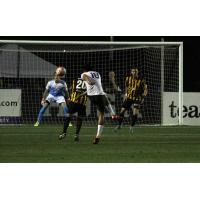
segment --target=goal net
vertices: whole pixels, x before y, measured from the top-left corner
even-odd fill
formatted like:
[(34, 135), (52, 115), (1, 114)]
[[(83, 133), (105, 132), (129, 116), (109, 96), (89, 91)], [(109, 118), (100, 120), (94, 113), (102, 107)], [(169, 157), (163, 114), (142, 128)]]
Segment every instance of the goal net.
[[(73, 79), (80, 77), (81, 72), (81, 68), (85, 63), (89, 63), (95, 66), (96, 70), (101, 74), (104, 91), (108, 94), (108, 97), (116, 112), (119, 113), (123, 100), (124, 95), (125, 77), (130, 71), (131, 67), (138, 67), (141, 75), (145, 78), (148, 86), (148, 94), (140, 110), (141, 114), (138, 124), (143, 125), (153, 125), (170, 124), (164, 118), (166, 105), (170, 108), (165, 102), (165, 95), (168, 93), (177, 95), (177, 107), (180, 107), (182, 102), (181, 96), (182, 92), (182, 60), (180, 49), (181, 43), (137, 43), (94, 42), (59, 42), (25, 41), (0, 41), (0, 124), (34, 124), (41, 106), (40, 102), (46, 85), (49, 80), (53, 79), (53, 75), (57, 66), (65, 66), (67, 73), (64, 79), (70, 89)], [(63, 109), (53, 102), (45, 113), (43, 119), (42, 124), (61, 124), (64, 118)], [(88, 99), (87, 104), (87, 115), (83, 122), (87, 125), (97, 125), (97, 110)], [(174, 124), (181, 124), (181, 109), (172, 111), (178, 116), (174, 120)], [(110, 125), (113, 123), (110, 119), (108, 113), (106, 113), (106, 123)], [(129, 113), (126, 112), (124, 124), (129, 124)], [(116, 83), (114, 87), (111, 79)]]

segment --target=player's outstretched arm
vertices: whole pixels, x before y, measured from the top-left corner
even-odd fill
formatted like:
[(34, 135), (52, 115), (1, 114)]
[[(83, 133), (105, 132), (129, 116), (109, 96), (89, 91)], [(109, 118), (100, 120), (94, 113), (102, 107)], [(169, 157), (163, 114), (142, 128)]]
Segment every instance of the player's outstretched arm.
[(148, 91), (147, 84), (145, 82), (143, 89), (143, 91), (141, 103), (142, 105), (144, 102), (144, 100), (148, 93)]
[(64, 95), (65, 99), (69, 99), (70, 97), (68, 90), (64, 90)]
[(123, 101), (127, 100), (127, 87), (125, 87), (125, 91), (123, 99)]
[(77, 95), (76, 99), (77, 99), (87, 94), (87, 91), (84, 92), (79, 95)]
[(45, 90), (42, 97), (41, 104), (42, 106), (45, 102), (45, 100), (49, 92), (46, 88)]

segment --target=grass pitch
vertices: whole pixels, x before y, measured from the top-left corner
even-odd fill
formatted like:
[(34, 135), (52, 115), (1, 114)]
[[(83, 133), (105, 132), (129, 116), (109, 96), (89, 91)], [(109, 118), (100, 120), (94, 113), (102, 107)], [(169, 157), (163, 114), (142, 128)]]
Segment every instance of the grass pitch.
[(81, 131), (80, 142), (78, 143), (74, 142), (74, 127), (69, 129), (67, 137), (62, 140), (58, 140), (58, 135), (62, 130), (62, 126), (43, 126), (37, 127), (29, 126), (13, 127), (15, 126), (0, 127), (0, 162), (3, 163), (189, 163), (200, 162), (200, 127), (192, 127), (188, 126), (176, 127), (135, 127), (134, 134), (129, 134), (128, 128), (123, 128), (119, 133), (113, 133), (111, 128), (105, 127), (101, 142), (97, 145), (93, 145), (92, 141), (96, 133), (96, 127), (92, 128), (83, 127)]

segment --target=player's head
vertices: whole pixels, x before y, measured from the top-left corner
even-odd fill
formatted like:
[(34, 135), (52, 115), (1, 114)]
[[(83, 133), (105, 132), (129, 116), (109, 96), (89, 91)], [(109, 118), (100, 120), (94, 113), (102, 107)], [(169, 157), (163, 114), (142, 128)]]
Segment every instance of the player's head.
[(115, 72), (113, 71), (109, 71), (109, 77), (115, 77)]
[(82, 68), (83, 72), (92, 71), (94, 68), (92, 65), (87, 63), (88, 64), (84, 64)]
[(54, 79), (56, 83), (57, 82), (61, 79), (61, 75), (60, 77), (55, 71), (54, 75)]
[(109, 80), (111, 80), (115, 79), (115, 72), (113, 71), (109, 71)]
[(137, 67), (135, 67), (131, 68), (131, 72), (130, 70), (132, 76), (135, 78), (137, 78), (139, 73), (139, 71)]

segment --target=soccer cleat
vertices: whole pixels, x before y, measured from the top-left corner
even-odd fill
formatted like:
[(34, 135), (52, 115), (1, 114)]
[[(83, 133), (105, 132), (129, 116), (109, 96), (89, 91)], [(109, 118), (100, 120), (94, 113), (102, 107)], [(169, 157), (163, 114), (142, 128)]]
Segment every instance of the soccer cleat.
[(39, 126), (39, 122), (37, 121), (34, 125), (34, 127), (38, 127)]
[(113, 132), (116, 132), (120, 130), (121, 129), (121, 125), (117, 125), (113, 130)]
[(78, 135), (76, 135), (74, 139), (75, 142), (79, 142), (79, 140), (80, 140)]
[(98, 144), (100, 140), (100, 138), (96, 138), (93, 140), (93, 144)]
[(65, 138), (66, 137), (66, 133), (63, 133), (59, 135), (59, 140), (61, 140)]
[(73, 125), (70, 121), (69, 126), (70, 127), (74, 126)]
[(129, 131), (130, 134), (133, 134), (134, 132), (133, 126), (130, 126)]

